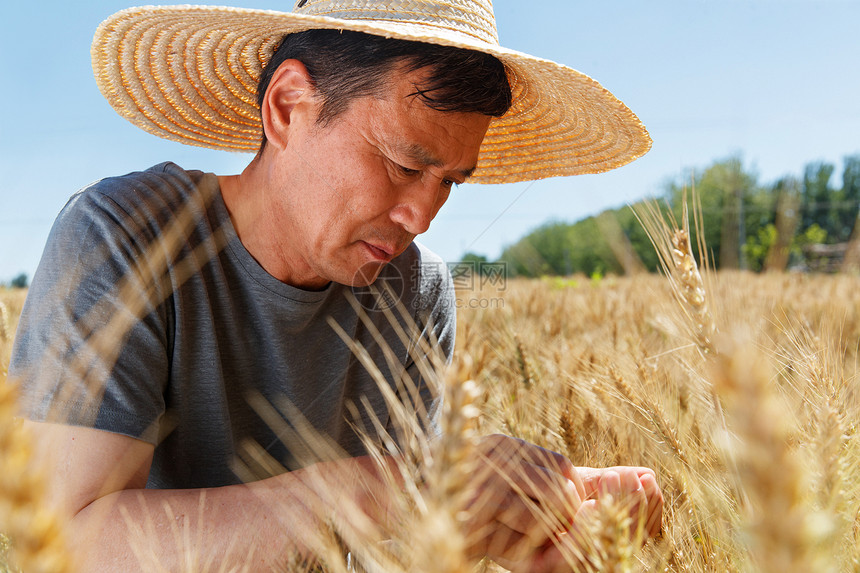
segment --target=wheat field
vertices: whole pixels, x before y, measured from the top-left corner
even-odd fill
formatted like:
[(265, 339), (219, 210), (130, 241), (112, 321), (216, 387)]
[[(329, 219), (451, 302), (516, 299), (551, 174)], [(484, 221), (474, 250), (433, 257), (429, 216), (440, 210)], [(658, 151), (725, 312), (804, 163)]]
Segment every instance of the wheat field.
[[(644, 274), (631, 277), (517, 279), (459, 291), (458, 332), (446, 426), (455, 434), (436, 455), (446, 457), (437, 467), (455, 477), (463, 459), (456, 441), (468, 426), (475, 434), (507, 433), (566, 454), (579, 466), (643, 465), (655, 468), (666, 498), (662, 535), (641, 548), (620, 548), (625, 542), (609, 526), (597, 531), (589, 562), (598, 571), (860, 571), (860, 480), (856, 473), (860, 444), (855, 426), (860, 418), (858, 347), (860, 340), (860, 280), (855, 276), (726, 272), (701, 274), (687, 259), (689, 247), (678, 243), (666, 251), (669, 277)], [(456, 551), (456, 480), (427, 480), (432, 492), (421, 506), (422, 519), (403, 518), (389, 534), (410, 546), (411, 560), (366, 555), (363, 564), (316, 566), (325, 570), (436, 571), (470, 570), (474, 564), (439, 556)], [(58, 544), (63, 532), (38, 506), (38, 495), (19, 491), (39, 484), (3, 478), (0, 494), (0, 530), (8, 532), (26, 571), (69, 571)], [(4, 375), (23, 292), (1, 291), (0, 358)], [(10, 419), (7, 391), (0, 431), (0, 471), (18, 465), (27, 452)], [(435, 535), (428, 533), (440, 520), (432, 520), (434, 507), (448, 519)], [(311, 570), (311, 565), (286, 564), (284, 570)], [(350, 537), (338, 532), (337, 543), (350, 545)], [(359, 537), (347, 549), (360, 556)], [(498, 570), (494, 564), (481, 563), (478, 570)], [(0, 556), (0, 571), (13, 570)]]
[(728, 272), (709, 277), (706, 293), (714, 328), (703, 348), (701, 326), (663, 277), (649, 276), (600, 280), (512, 282), (506, 291), (504, 311), (463, 312), (458, 350), (472, 359), (467, 373), (483, 387), (481, 431), (505, 431), (567, 454), (579, 466), (634, 464), (655, 467), (667, 498), (663, 537), (640, 553), (630, 570), (665, 571), (860, 571), (857, 533), (860, 483), (853, 475), (859, 453), (855, 425), (858, 415), (858, 344), (860, 340), (860, 294), (857, 277), (829, 276), (759, 275)]

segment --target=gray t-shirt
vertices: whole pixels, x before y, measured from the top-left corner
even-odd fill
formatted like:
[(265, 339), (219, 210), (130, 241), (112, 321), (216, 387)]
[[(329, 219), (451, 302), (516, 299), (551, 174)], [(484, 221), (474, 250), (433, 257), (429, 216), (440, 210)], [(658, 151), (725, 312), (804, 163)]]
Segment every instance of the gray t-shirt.
[[(10, 378), (20, 380), (26, 417), (93, 427), (134, 437), (157, 445), (147, 487), (168, 488), (211, 487), (236, 483), (248, 477), (233, 465), (254, 443), (289, 470), (307, 463), (292, 433), (302, 426), (301, 417), (353, 457), (366, 452), (354, 428), (360, 427), (374, 436), (374, 416), (384, 428), (392, 424), (379, 383), (342, 338), (343, 334), (366, 350), (389, 386), (426, 413), (433, 432), (440, 404), (422, 378), (418, 364), (425, 353), (418, 339), (429, 340), (448, 360), (454, 345), (455, 315), (451, 278), (442, 260), (416, 242), (385, 268), (374, 286), (386, 288), (382, 299), (369, 290), (332, 283), (322, 291), (304, 291), (277, 281), (258, 264), (239, 241), (220, 194), (217, 177), (165, 163), (139, 173), (101, 180), (72, 197), (56, 221), (23, 309), (10, 366)], [(246, 465), (256, 478), (272, 473), (265, 463)], [(411, 399), (401, 383), (404, 371), (418, 387)]]

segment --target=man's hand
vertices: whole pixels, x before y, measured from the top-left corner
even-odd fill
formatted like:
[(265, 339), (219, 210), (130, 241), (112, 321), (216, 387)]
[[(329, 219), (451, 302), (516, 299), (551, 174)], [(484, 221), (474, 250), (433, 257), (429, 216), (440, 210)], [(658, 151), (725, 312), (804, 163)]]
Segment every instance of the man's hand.
[(661, 526), (663, 497), (652, 469), (637, 467), (577, 468), (564, 456), (511, 437), (495, 435), (483, 439), (479, 445), (478, 468), (475, 473), (475, 493), (468, 509), (467, 533), (470, 550), (474, 556), (487, 555), (511, 571), (543, 573), (577, 570), (576, 546), (582, 545), (582, 536), (587, 534), (586, 521), (608, 495), (627, 506), (631, 519), (631, 535), (633, 539), (658, 535)]
[(474, 493), (466, 510), (469, 516), (466, 529), (468, 552), (474, 556), (490, 556), (501, 564), (522, 561), (557, 535), (566, 531), (572, 524), (586, 494), (585, 488), (574, 466), (566, 457), (515, 438), (501, 435), (491, 435), (479, 441), (473, 485)]
[(648, 468), (640, 467), (617, 466), (606, 468), (577, 467), (577, 471), (582, 479), (586, 493), (585, 500), (598, 499), (608, 494), (616, 500), (627, 503), (632, 521), (631, 527), (634, 532), (640, 526), (645, 537), (656, 537), (660, 532), (662, 519), (663, 495), (657, 483), (655, 472)]

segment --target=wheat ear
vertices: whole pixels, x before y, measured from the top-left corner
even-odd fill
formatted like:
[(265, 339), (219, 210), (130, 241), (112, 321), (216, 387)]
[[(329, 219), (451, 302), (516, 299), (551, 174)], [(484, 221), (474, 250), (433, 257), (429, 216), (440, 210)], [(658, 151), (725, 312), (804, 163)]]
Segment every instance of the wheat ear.
[[(682, 311), (690, 322), (695, 343), (703, 353), (713, 353), (712, 339), (716, 331), (716, 326), (707, 303), (707, 292), (704, 281), (690, 243), (689, 208), (685, 197), (683, 205), (682, 224), (678, 225), (671, 213), (667, 215), (655, 203), (647, 203), (635, 209), (635, 215), (643, 226), (657, 253), (663, 270), (669, 280), (676, 298), (681, 305)], [(704, 244), (700, 208), (694, 192), (694, 202), (693, 217), (698, 239), (697, 249), (705, 269), (710, 268), (707, 250)]]
[(45, 485), (40, 473), (35, 469), (30, 439), (21, 424), (21, 420), (14, 417), (17, 409), (17, 390), (15, 385), (9, 381), (0, 372), (0, 530), (9, 536), (11, 561), (22, 571), (29, 573), (66, 573), (74, 570), (66, 547), (62, 524), (56, 514), (42, 504), (45, 497)]
[(11, 332), (9, 320), (9, 313), (7, 307), (3, 301), (0, 301), (0, 344), (4, 343), (11, 338)]
[(595, 570), (604, 573), (629, 573), (633, 568), (634, 545), (631, 541), (630, 534), (631, 519), (626, 506), (621, 500), (617, 500), (610, 496), (606, 496), (598, 503), (594, 519), (587, 528), (591, 537), (591, 548), (590, 557), (596, 567)]
[(687, 228), (676, 230), (672, 238), (672, 258), (674, 265), (674, 270), (678, 278), (677, 286), (688, 315), (693, 321), (695, 338), (698, 345), (705, 353), (713, 353), (712, 338), (716, 329), (714, 322), (708, 307), (705, 287), (694, 256), (690, 247), (689, 234)]
[(820, 530), (815, 528), (819, 515), (814, 514), (806, 501), (807, 477), (800, 455), (791, 445), (797, 433), (792, 412), (788, 410), (773, 384), (774, 375), (768, 363), (755, 350), (753, 345), (742, 337), (728, 342), (718, 351), (714, 371), (714, 388), (724, 400), (727, 419), (737, 438), (730, 451), (737, 473), (736, 478), (745, 495), (746, 529), (751, 558), (761, 571), (778, 571), (782, 573), (834, 570), (827, 556), (816, 550), (821, 544)]
[(467, 559), (468, 539), (462, 533), (466, 507), (473, 493), (470, 485), (475, 468), (475, 425), (479, 412), (475, 405), (480, 395), (477, 385), (471, 380), (464, 381), (458, 378), (454, 369), (450, 369), (446, 379), (444, 404), (441, 422), (442, 436), (431, 444), (431, 455), (424, 463), (425, 486), (423, 492), (423, 510), (413, 526), (414, 533), (421, 536), (422, 540), (418, 545), (418, 558), (416, 562), (427, 573), (465, 572), (471, 571), (474, 564)]

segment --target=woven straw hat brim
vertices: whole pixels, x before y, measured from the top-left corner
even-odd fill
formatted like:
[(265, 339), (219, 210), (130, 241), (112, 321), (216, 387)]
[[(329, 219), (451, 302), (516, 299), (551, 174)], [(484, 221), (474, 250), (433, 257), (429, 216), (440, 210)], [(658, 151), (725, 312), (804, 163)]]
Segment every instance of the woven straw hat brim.
[(473, 49), (494, 55), (505, 64), (514, 95), (513, 106), (505, 116), (493, 120), (481, 147), (478, 167), (469, 182), (502, 183), (608, 171), (634, 160), (649, 151), (652, 141), (638, 118), (622, 103), (593, 79), (568, 67), (495, 45), (481, 38), (418, 23), (344, 20), (303, 14), (209, 6), (150, 6), (121, 10), (102, 23), (96, 31), (91, 50), (94, 74), (101, 92), (118, 113), (137, 126), (160, 137), (200, 147), (245, 152), (257, 152), (262, 132), (255, 90), (263, 67), (284, 34), (315, 28), (351, 30), (389, 37)]

